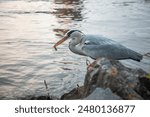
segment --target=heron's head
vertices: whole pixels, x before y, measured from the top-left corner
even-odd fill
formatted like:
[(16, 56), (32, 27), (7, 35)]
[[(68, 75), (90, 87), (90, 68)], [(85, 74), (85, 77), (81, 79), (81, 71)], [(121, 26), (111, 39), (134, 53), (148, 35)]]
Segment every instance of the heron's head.
[(56, 47), (61, 44), (65, 41), (70, 38), (71, 39), (70, 44), (75, 45), (76, 45), (81, 42), (81, 40), (84, 34), (80, 31), (78, 30), (71, 30), (67, 32), (63, 38), (56, 43), (53, 47), (56, 49), (58, 49)]

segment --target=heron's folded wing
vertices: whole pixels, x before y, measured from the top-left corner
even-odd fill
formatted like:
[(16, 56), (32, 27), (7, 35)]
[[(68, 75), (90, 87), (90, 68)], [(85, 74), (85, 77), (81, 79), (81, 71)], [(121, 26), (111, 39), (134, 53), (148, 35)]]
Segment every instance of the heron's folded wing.
[(87, 45), (85, 44), (82, 48), (84, 54), (91, 57), (91, 58), (95, 59), (100, 57), (104, 57), (114, 59), (123, 59), (127, 57), (128, 57), (128, 49), (125, 47), (121, 45), (115, 44), (109, 44), (99, 45), (87, 44)]
[(119, 43), (115, 41), (101, 36), (97, 35), (89, 35), (85, 36), (82, 42), (83, 43), (90, 45), (101, 45), (114, 44), (119, 44)]

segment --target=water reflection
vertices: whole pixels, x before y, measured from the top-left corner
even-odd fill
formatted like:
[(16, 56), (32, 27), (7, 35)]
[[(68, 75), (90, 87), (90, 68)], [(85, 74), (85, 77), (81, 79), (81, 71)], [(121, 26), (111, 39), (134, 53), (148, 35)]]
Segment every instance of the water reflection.
[(83, 16), (82, 11), (84, 7), (83, 2), (83, 0), (54, 0), (54, 2), (56, 6), (54, 9), (53, 15), (54, 14), (58, 19), (58, 23), (64, 25), (65, 23), (65, 26), (64, 27), (60, 29), (60, 28), (55, 29), (52, 31), (56, 32), (56, 36), (60, 36), (65, 34), (69, 29), (66, 27), (75, 21), (79, 22), (83, 20)]
[(82, 8), (80, 9), (66, 8), (56, 8), (55, 10), (57, 11), (55, 13), (58, 18), (67, 18), (71, 20), (82, 21), (83, 18), (81, 12)]
[(55, 0), (55, 2), (54, 0), (55, 4), (59, 4), (72, 5), (79, 5), (83, 4), (83, 0)]

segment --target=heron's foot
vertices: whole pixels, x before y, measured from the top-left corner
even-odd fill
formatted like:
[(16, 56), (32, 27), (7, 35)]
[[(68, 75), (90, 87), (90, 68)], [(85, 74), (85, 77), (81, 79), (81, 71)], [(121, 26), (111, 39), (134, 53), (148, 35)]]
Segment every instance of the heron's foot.
[(91, 70), (94, 66), (92, 62), (91, 65), (90, 63), (87, 67), (87, 70)]
[(111, 76), (115, 77), (116, 75), (117, 77), (118, 72), (117, 68), (113, 67), (112, 67), (110, 72)]
[(97, 59), (91, 63), (90, 62), (89, 60), (86, 60), (87, 68), (87, 70), (90, 70), (88, 71), (92, 70), (100, 59), (99, 57), (98, 59)]
[(87, 58), (86, 60), (87, 70), (91, 70), (92, 67), (93, 69), (93, 63), (95, 62), (91, 63)]

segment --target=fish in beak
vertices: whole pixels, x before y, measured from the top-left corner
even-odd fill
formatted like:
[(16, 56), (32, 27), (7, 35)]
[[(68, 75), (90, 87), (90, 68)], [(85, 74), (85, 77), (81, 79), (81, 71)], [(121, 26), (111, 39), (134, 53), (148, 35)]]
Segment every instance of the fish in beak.
[(65, 36), (60, 40), (53, 46), (56, 51), (57, 51), (57, 48), (56, 47), (61, 44), (68, 39), (68, 36)]

